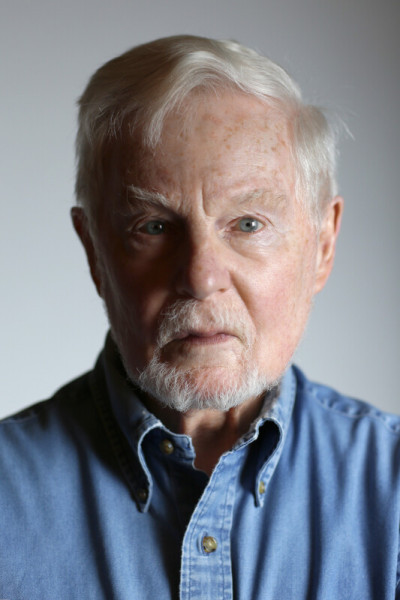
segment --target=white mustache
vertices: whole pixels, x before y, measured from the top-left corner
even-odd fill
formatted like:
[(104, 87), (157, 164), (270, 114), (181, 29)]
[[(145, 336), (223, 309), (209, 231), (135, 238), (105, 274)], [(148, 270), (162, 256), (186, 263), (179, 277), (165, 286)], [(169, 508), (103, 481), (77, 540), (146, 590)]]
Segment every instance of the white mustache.
[(243, 315), (243, 311), (237, 307), (229, 306), (205, 306), (195, 300), (178, 300), (162, 313), (159, 324), (159, 328), (157, 340), (157, 346), (160, 348), (177, 338), (181, 337), (185, 334), (213, 331), (227, 334), (238, 337), (247, 349), (250, 347), (254, 338), (253, 327), (248, 318)]

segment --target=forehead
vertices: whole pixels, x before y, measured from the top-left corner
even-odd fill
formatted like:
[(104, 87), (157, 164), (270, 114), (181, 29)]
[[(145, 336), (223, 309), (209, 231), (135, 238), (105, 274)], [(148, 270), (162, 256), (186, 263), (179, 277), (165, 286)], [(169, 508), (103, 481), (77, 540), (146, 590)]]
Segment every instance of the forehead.
[(287, 193), (293, 186), (293, 172), (290, 148), (290, 132), (287, 118), (277, 110), (256, 99), (240, 94), (226, 93), (218, 97), (201, 95), (187, 100), (185, 104), (166, 118), (160, 141), (154, 149), (147, 148), (142, 142), (134, 144), (128, 139), (124, 145), (124, 154), (122, 180), (127, 185), (133, 184), (146, 188), (155, 188), (159, 190), (184, 189), (199, 183), (206, 192), (215, 193), (227, 187), (241, 186), (247, 182), (257, 187), (257, 179), (273, 188), (284, 187)]

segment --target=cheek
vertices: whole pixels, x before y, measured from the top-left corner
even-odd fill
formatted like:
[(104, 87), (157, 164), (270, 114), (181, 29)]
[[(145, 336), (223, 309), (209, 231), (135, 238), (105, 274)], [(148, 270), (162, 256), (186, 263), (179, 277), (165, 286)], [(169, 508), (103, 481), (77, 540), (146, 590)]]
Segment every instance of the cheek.
[(248, 308), (258, 333), (278, 339), (285, 340), (299, 337), (307, 319), (312, 301), (314, 277), (311, 260), (293, 260), (272, 271), (270, 270), (266, 273), (260, 273), (257, 284), (253, 289), (253, 293), (248, 295)]
[(256, 343), (254, 349), (254, 362), (258, 364), (261, 371), (267, 374), (271, 381), (281, 376), (291, 359), (296, 349), (304, 331), (311, 305), (311, 294), (307, 293), (305, 285), (298, 272), (288, 268), (282, 271), (277, 276), (267, 279), (259, 286), (248, 307), (256, 330)]
[(288, 284), (288, 278), (284, 273), (278, 278), (270, 278), (258, 285), (250, 306), (257, 331), (261, 333), (265, 331), (270, 333), (279, 327), (282, 328), (283, 324), (292, 313), (293, 309), (294, 300), (292, 292)]
[(158, 281), (153, 274), (134, 265), (130, 261), (118, 260), (109, 260), (106, 265), (105, 272), (105, 292), (104, 297), (109, 315), (113, 325), (128, 330), (131, 336), (140, 342), (144, 341), (147, 343), (155, 337), (158, 318), (165, 303), (165, 293), (162, 287), (153, 283)]

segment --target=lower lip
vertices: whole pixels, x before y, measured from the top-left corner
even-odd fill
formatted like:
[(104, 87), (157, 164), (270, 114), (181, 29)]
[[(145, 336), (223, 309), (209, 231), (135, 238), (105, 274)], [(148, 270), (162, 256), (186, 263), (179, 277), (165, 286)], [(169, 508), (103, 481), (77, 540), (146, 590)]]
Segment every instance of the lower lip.
[(183, 343), (187, 343), (191, 345), (207, 345), (220, 344), (232, 340), (233, 336), (228, 334), (218, 333), (219, 334), (207, 335), (189, 335), (185, 337), (180, 339), (174, 340), (175, 341)]

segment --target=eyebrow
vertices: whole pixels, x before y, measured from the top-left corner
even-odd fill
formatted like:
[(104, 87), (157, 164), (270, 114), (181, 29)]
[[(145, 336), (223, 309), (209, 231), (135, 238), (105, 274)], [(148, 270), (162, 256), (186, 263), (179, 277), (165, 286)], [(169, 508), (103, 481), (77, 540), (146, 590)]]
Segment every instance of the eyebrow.
[(149, 206), (155, 206), (159, 207), (161, 205), (169, 210), (171, 207), (170, 200), (162, 194), (158, 192), (148, 190), (132, 185), (128, 185), (126, 189), (127, 191), (127, 202), (131, 209), (136, 207), (143, 208)]
[[(129, 185), (126, 187), (127, 195), (127, 209), (133, 210), (137, 209), (139, 210), (151, 207), (159, 208), (161, 206), (167, 209), (171, 210), (171, 203), (169, 199), (159, 192), (144, 189), (134, 185)], [(267, 188), (259, 188), (252, 190), (242, 192), (231, 197), (232, 202), (239, 206), (243, 204), (250, 205), (259, 201), (262, 197), (266, 198), (267, 202), (272, 203), (277, 206), (279, 206), (288, 201), (285, 194), (276, 193)]]

